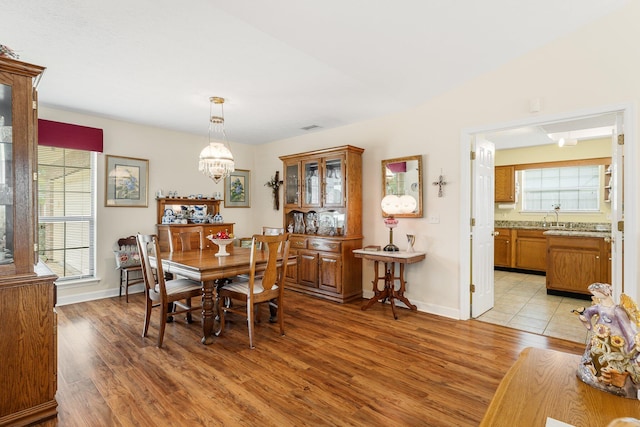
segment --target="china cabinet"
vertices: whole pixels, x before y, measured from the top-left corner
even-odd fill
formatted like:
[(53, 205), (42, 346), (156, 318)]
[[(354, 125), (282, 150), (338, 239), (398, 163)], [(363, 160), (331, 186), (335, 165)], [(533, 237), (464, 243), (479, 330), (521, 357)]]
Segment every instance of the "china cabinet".
[(288, 267), (287, 284), (290, 289), (338, 302), (346, 302), (362, 297), (362, 262), (353, 255), (352, 250), (362, 248), (362, 148), (346, 145), (332, 148), (279, 157), (283, 161), (284, 177), (284, 197), (283, 226), (291, 232), (291, 253), (297, 256), (297, 265)]
[(45, 68), (7, 58), (0, 58), (0, 320), (0, 425), (30, 425), (57, 416), (57, 404), (55, 396), (57, 388), (57, 322), (55, 310), (55, 277), (43, 263), (36, 263), (37, 257), (36, 231), (37, 223), (37, 99), (35, 87)]
[[(224, 222), (211, 223), (207, 222), (202, 222), (204, 218), (214, 217), (220, 214), (219, 207), (222, 200), (210, 198), (190, 198), (182, 197), (171, 198), (161, 197), (156, 199), (157, 205), (157, 233), (161, 252), (169, 252), (169, 226), (173, 229), (183, 229), (186, 231), (191, 227), (199, 225), (204, 226), (205, 232), (205, 236), (211, 234), (215, 234), (220, 231), (225, 231), (231, 234), (233, 233), (234, 223)], [(205, 245), (206, 249), (218, 250), (218, 246), (205, 238)], [(192, 238), (192, 247), (198, 247), (197, 235), (195, 233)], [(174, 222), (176, 221), (184, 221), (184, 223)]]

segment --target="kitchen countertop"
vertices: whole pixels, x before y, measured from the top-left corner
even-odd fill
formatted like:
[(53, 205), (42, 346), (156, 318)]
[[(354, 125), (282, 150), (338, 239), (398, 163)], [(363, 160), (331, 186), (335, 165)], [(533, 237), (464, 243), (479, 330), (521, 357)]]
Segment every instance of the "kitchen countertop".
[(542, 234), (548, 236), (556, 236), (579, 237), (586, 237), (604, 238), (612, 236), (610, 231), (578, 231), (571, 229), (549, 229)]
[(553, 236), (595, 237), (600, 238), (610, 237), (611, 233), (611, 225), (607, 223), (561, 223), (562, 227), (553, 227), (546, 223), (538, 221), (495, 221), (494, 228), (504, 228), (530, 230), (544, 230), (544, 235)]

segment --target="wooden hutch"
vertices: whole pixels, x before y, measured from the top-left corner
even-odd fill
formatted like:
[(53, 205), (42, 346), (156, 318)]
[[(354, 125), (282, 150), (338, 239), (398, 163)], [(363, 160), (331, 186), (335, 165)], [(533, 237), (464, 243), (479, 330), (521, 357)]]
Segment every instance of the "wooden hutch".
[[(190, 208), (196, 206), (205, 206), (207, 214), (215, 215), (219, 213), (219, 205), (222, 200), (218, 200), (211, 198), (197, 198), (178, 197), (174, 198), (156, 198), (157, 206), (157, 233), (161, 252), (169, 252), (169, 226), (173, 229), (188, 229), (194, 226), (201, 225), (205, 227), (205, 236), (211, 234), (215, 234), (220, 231), (226, 231), (233, 234), (234, 223), (194, 223), (192, 218), (189, 214)], [(172, 223), (170, 224), (163, 224), (163, 218), (168, 209), (177, 214), (179, 212), (187, 212), (182, 216), (188, 222), (185, 224)], [(209, 240), (205, 240), (206, 248), (214, 250), (218, 249), (217, 245), (213, 244)], [(192, 247), (198, 247), (197, 235), (193, 235)]]
[(342, 303), (362, 298), (362, 262), (353, 255), (352, 250), (362, 248), (362, 148), (346, 145), (332, 148), (279, 157), (283, 161), (284, 177), (284, 199), (283, 226), (291, 232), (291, 253), (297, 256), (297, 265), (287, 267), (287, 288), (307, 294)]
[(2, 239), (0, 252), (0, 425), (31, 425), (57, 416), (57, 404), (55, 397), (57, 386), (57, 319), (55, 311), (56, 295), (54, 282), (57, 278), (44, 264), (37, 262), (37, 98), (35, 86), (45, 68), (8, 58), (0, 57), (0, 235)]

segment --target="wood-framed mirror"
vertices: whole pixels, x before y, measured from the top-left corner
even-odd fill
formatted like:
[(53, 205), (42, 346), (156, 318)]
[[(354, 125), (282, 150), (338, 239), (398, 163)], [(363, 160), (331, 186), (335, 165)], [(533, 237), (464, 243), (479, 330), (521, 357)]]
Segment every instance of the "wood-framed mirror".
[[(381, 164), (382, 168), (382, 198), (388, 195), (394, 195), (401, 196), (408, 195), (414, 197), (416, 201), (416, 207), (412, 212), (408, 213), (394, 214), (395, 217), (423, 217), (422, 187), (422, 156), (419, 155), (405, 157), (392, 159), (382, 160)], [(383, 216), (387, 216), (383, 211)]]

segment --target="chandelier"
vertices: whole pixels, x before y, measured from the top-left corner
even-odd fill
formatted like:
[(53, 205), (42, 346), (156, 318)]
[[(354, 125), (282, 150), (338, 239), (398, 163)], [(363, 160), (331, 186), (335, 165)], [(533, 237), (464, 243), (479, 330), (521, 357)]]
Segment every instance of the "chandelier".
[[(222, 97), (211, 97), (210, 102), (209, 139), (209, 143), (201, 152), (199, 158), (199, 171), (206, 175), (216, 183), (229, 176), (234, 170), (234, 159), (229, 147), (224, 126), (224, 110), (223, 105), (225, 101)], [(220, 106), (221, 116), (213, 116), (213, 108), (214, 104)]]

